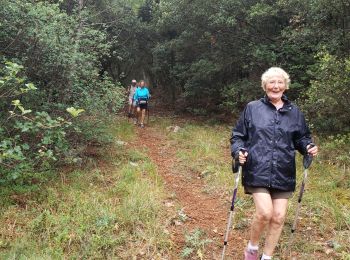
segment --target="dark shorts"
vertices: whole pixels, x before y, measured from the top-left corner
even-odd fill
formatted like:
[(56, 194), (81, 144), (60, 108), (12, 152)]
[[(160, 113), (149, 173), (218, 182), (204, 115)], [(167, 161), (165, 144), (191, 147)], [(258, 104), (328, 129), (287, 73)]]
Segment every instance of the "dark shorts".
[(138, 108), (139, 106), (141, 110), (143, 109), (147, 109), (148, 108), (148, 104), (147, 103), (145, 104), (138, 104)]
[(260, 187), (244, 186), (244, 190), (246, 194), (261, 193), (265, 193), (270, 194), (272, 199), (286, 199), (290, 198), (293, 194), (293, 192), (291, 191), (285, 191), (277, 189)]
[(138, 102), (138, 107), (141, 109), (147, 109), (148, 107), (148, 100), (146, 99), (139, 99)]

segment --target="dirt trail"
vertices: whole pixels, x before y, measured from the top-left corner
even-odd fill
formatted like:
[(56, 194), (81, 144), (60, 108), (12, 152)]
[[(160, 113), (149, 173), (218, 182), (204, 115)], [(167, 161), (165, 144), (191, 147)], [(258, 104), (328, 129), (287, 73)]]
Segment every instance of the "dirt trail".
[[(177, 160), (175, 153), (176, 153), (175, 147), (171, 146), (165, 135), (158, 130), (156, 126), (149, 126), (144, 129), (137, 128), (138, 135), (138, 139), (135, 145), (147, 148), (149, 158), (157, 165), (159, 173), (165, 181), (165, 189), (170, 194), (175, 194), (175, 203), (180, 205), (188, 218), (185, 222), (172, 225), (170, 229), (172, 240), (174, 242), (176, 255), (173, 259), (180, 259), (180, 255), (185, 243), (185, 233), (193, 232), (197, 227), (205, 231), (207, 238), (211, 239), (213, 242), (206, 246), (206, 250), (204, 253), (204, 259), (220, 259), (222, 250), (223, 237), (226, 227), (230, 197), (212, 193), (204, 192), (205, 186), (205, 182), (195, 174), (190, 172), (182, 173), (177, 170), (180, 168), (175, 166), (182, 163)], [(242, 259), (242, 254), (243, 248), (246, 242), (243, 238), (247, 237), (246, 231), (239, 233), (239, 231), (231, 231), (226, 259)], [(166, 207), (172, 207), (172, 202), (168, 202)], [(236, 238), (231, 238), (233, 233)]]

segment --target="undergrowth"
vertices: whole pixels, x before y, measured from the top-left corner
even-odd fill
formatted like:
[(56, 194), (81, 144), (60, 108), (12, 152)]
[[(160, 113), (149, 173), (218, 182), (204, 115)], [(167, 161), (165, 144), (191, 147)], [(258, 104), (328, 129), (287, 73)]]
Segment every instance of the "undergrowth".
[(102, 147), (94, 147), (93, 155), (100, 160), (86, 160), (82, 168), (73, 170), (62, 169), (59, 173), (49, 175), (45, 173), (46, 179), (27, 187), (5, 187), (1, 189), (0, 236), (0, 259), (132, 259), (137, 257), (146, 259), (161, 258), (166, 255), (171, 248), (170, 241), (164, 227), (164, 214), (162, 210), (162, 201), (164, 197), (162, 182), (153, 163), (146, 158), (145, 151), (136, 151), (128, 148), (127, 142), (132, 141), (135, 136), (133, 127), (125, 121), (113, 121), (100, 132), (108, 137), (101, 136), (99, 140), (106, 140), (112, 138), (116, 141)]
[[(97, 138), (90, 136), (86, 140), (93, 140), (89, 149), (89, 158), (84, 158), (81, 169), (63, 169), (58, 173), (53, 172), (39, 173), (24, 185), (2, 186), (0, 190), (0, 259), (165, 259), (173, 252), (168, 232), (165, 228), (165, 215), (162, 202), (166, 198), (162, 178), (158, 175), (156, 166), (146, 157), (147, 150), (134, 150), (127, 145), (135, 138), (134, 127), (125, 121), (113, 120), (96, 130), (102, 135)], [(343, 163), (331, 163), (331, 158), (322, 148), (323, 144), (320, 140), (321, 155), (315, 159), (310, 169), (306, 190), (303, 198), (301, 211), (292, 251), (299, 259), (325, 258), (330, 259), (349, 259), (350, 215), (349, 174), (340, 167)], [(216, 194), (220, 197), (223, 192), (229, 200), (232, 196), (233, 180), (229, 148), (230, 126), (207, 123), (185, 122), (179, 123), (168, 118), (156, 120), (159, 131), (164, 131), (177, 152), (178, 173), (193, 172), (185, 177), (203, 178), (206, 183), (203, 192)], [(240, 185), (234, 222), (235, 233), (248, 229), (254, 208), (251, 197), (245, 194)], [(209, 242), (199, 229), (185, 236), (186, 244), (182, 252), (182, 258), (204, 258), (205, 247)], [(281, 259), (289, 239), (291, 226), (297, 202), (297, 191), (290, 201), (287, 219), (276, 254), (276, 259)], [(303, 173), (300, 155), (297, 159), (298, 191)], [(179, 124), (180, 128), (176, 133), (167, 126)], [(344, 142), (338, 142), (334, 145), (325, 142), (324, 147), (337, 147)]]
[(181, 256), (182, 258), (189, 259), (205, 259), (204, 256), (205, 246), (214, 241), (211, 240), (206, 238), (206, 233), (202, 230), (197, 228), (190, 233), (185, 234), (185, 246), (182, 251)]
[(229, 155), (229, 146), (228, 142), (229, 128), (223, 125), (191, 124), (185, 124), (178, 133), (171, 132), (169, 135), (181, 149), (178, 149), (177, 156), (183, 164), (190, 170), (195, 173), (200, 177), (204, 177), (211, 182), (211, 188), (221, 188), (224, 186), (229, 187), (232, 183), (232, 173), (230, 172), (231, 166)]

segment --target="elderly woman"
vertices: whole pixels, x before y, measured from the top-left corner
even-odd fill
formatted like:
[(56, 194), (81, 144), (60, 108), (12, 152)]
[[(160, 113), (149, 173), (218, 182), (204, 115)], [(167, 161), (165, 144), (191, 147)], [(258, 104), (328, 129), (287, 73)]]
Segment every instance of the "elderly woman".
[(243, 173), (242, 182), (246, 193), (252, 194), (255, 206), (255, 214), (251, 226), (250, 240), (244, 254), (246, 260), (258, 260), (259, 240), (265, 228), (267, 228), (265, 243), (261, 259), (271, 259), (275, 248), (278, 242), (284, 223), (289, 198), (295, 189), (296, 182), (295, 149), (302, 154), (318, 155), (318, 147), (313, 145), (309, 129), (302, 113), (296, 105), (290, 102), (284, 94), (290, 83), (289, 75), (282, 68), (272, 67), (261, 76), (262, 85), (265, 95), (262, 99), (250, 102), (245, 108), (232, 132), (231, 143), (231, 152), (233, 157), (238, 158), (240, 163), (243, 167)]

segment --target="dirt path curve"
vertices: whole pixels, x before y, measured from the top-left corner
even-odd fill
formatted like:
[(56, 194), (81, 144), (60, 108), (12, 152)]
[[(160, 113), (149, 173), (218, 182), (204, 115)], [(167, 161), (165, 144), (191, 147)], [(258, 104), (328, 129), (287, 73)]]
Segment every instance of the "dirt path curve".
[[(212, 194), (204, 191), (205, 187), (205, 182), (193, 173), (179, 173), (177, 169), (176, 165), (180, 163), (176, 158), (175, 154), (176, 152), (175, 148), (171, 146), (165, 135), (155, 126), (149, 126), (144, 129), (137, 128), (138, 136), (137, 145), (147, 148), (149, 158), (157, 165), (158, 171), (164, 180), (166, 192), (170, 194), (175, 194), (175, 202), (181, 206), (188, 219), (183, 223), (172, 225), (170, 229), (172, 240), (174, 242), (176, 255), (173, 259), (180, 259), (181, 252), (185, 244), (185, 233), (191, 232), (197, 228), (205, 231), (207, 238), (211, 239), (213, 242), (208, 245), (204, 253), (204, 259), (221, 259), (222, 246), (223, 242), (223, 235), (225, 231), (228, 214), (228, 208), (230, 204), (229, 197), (218, 194)], [(241, 236), (245, 237), (245, 234), (239, 234), (235, 231), (235, 238), (230, 238), (226, 259), (242, 259), (242, 252), (245, 242)]]

